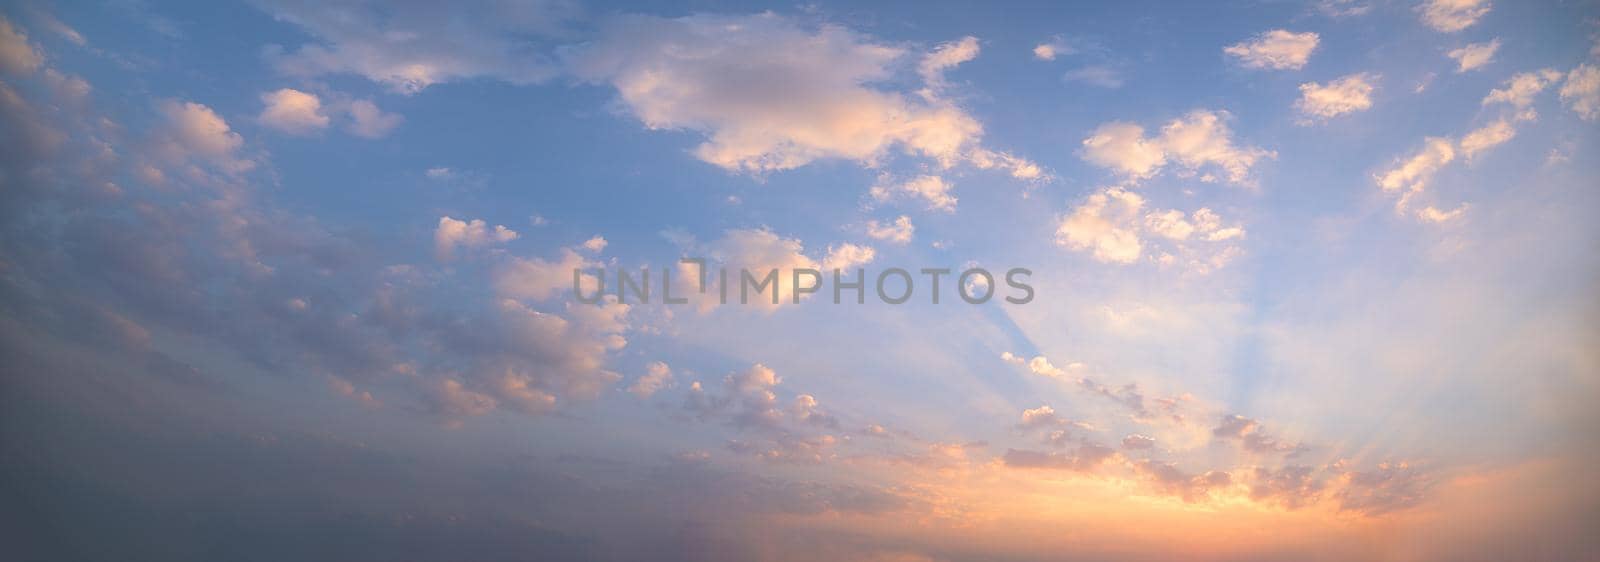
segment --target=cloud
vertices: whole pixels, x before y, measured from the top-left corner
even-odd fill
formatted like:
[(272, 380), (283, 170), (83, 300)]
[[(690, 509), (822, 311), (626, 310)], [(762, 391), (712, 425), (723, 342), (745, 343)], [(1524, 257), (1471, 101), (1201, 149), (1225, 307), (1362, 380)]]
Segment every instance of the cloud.
[(25, 32), (13, 26), (10, 20), (0, 14), (0, 73), (20, 75), (30, 73), (43, 64), (44, 58), (41, 52), (30, 43)]
[(1260, 423), (1255, 420), (1234, 414), (1222, 416), (1217, 426), (1212, 429), (1212, 436), (1223, 439), (1238, 441), (1244, 450), (1253, 453), (1284, 454), (1293, 457), (1307, 450), (1303, 445), (1282, 440), (1269, 434), (1263, 430)]
[(1325, 86), (1314, 82), (1300, 84), (1301, 97), (1294, 105), (1304, 118), (1302, 122), (1325, 121), (1336, 116), (1368, 109), (1372, 106), (1371, 96), (1376, 76), (1365, 73), (1344, 76), (1331, 82)]
[(891, 223), (881, 223), (875, 219), (868, 221), (866, 234), (871, 238), (899, 245), (905, 245), (912, 240), (915, 229), (910, 218), (902, 214)]
[(627, 389), (627, 391), (641, 398), (647, 398), (671, 384), (673, 380), (672, 370), (665, 362), (656, 361), (647, 365), (645, 374), (636, 379)]
[(322, 103), (316, 95), (289, 88), (284, 88), (273, 92), (261, 94), (260, 98), (265, 105), (257, 120), (261, 125), (294, 135), (305, 135), (319, 131), (327, 127), (330, 121), (329, 117), (322, 113)]
[(1107, 461), (1117, 455), (1116, 449), (1090, 444), (1083, 444), (1073, 451), (1063, 453), (1013, 449), (1007, 449), (1001, 460), (1007, 467), (1027, 469), (1048, 469), (1067, 470), (1077, 472), (1091, 472), (1097, 469)]
[(1456, 150), (1451, 140), (1444, 138), (1435, 138), (1431, 137), (1425, 140), (1423, 148), (1410, 157), (1397, 161), (1394, 167), (1375, 176), (1375, 180), (1384, 192), (1398, 195), (1396, 210), (1403, 212), (1411, 198), (1425, 190), (1428, 183), (1437, 172), (1456, 158)]
[(876, 253), (873, 248), (849, 243), (845, 243), (835, 246), (830, 246), (827, 255), (822, 261), (823, 270), (849, 270), (871, 262), (875, 257)]
[(355, 100), (350, 103), (349, 114), (352, 120), (348, 128), (349, 133), (365, 138), (374, 139), (386, 136), (403, 122), (404, 118), (397, 114), (383, 112), (371, 100)]
[(1108, 188), (1090, 196), (1085, 202), (1061, 219), (1055, 235), (1056, 244), (1070, 249), (1090, 251), (1096, 260), (1117, 263), (1132, 263), (1140, 257), (1142, 246), (1135, 225), (1140, 211), (1144, 204), (1143, 197), (1119, 188)]
[(1333, 18), (1340, 18), (1357, 16), (1366, 14), (1372, 9), (1370, 4), (1356, 0), (1319, 0), (1314, 6), (1316, 10), (1326, 16)]
[(948, 70), (975, 59), (979, 55), (980, 49), (977, 38), (968, 36), (959, 40), (940, 44), (934, 50), (923, 57), (918, 66), (919, 75), (923, 78), (926, 87), (934, 91), (941, 90), (946, 86), (943, 75)]
[[(238, 154), (245, 143), (243, 137), (233, 131), (226, 121), (206, 105), (187, 101), (167, 100), (159, 103), (159, 110), (165, 120), (162, 127), (155, 133), (155, 152), (168, 163), (177, 166), (187, 162), (199, 162), (207, 165), (227, 178), (232, 178), (256, 168), (256, 161)], [(215, 177), (194, 177), (204, 183), (216, 185), (219, 180)]]
[(877, 201), (887, 201), (897, 196), (909, 197), (923, 200), (929, 210), (941, 211), (947, 213), (954, 213), (958, 199), (950, 193), (954, 186), (938, 175), (922, 175), (898, 183), (886, 174), (879, 177), (879, 184), (872, 187), (868, 194)]
[(487, 223), (479, 218), (464, 221), (447, 216), (439, 218), (434, 237), (435, 241), (435, 254), (442, 260), (452, 258), (455, 248), (460, 247), (472, 248), (515, 240), (519, 234), (503, 225), (497, 225), (490, 229)]
[(1509, 104), (1519, 109), (1528, 107), (1532, 102), (1535, 96), (1562, 78), (1561, 73), (1552, 69), (1543, 69), (1536, 71), (1516, 74), (1505, 82), (1505, 88), (1492, 90), (1481, 102), (1484, 106), (1500, 103)]
[[(562, 248), (559, 259), (551, 260), (535, 257), (530, 258), (514, 257), (497, 268), (492, 277), (497, 292), (508, 297), (538, 301), (547, 300), (556, 295), (572, 288), (574, 281), (574, 271), (598, 267), (600, 263), (591, 260), (572, 248)], [(597, 287), (598, 280), (592, 273), (582, 273), (585, 294)]]
[(1297, 509), (1316, 503), (1326, 485), (1315, 477), (1314, 468), (1309, 466), (1291, 465), (1275, 469), (1263, 467), (1256, 467), (1249, 482), (1249, 496), (1252, 501), (1278, 504), (1287, 509)]
[(1319, 42), (1319, 34), (1312, 32), (1297, 33), (1279, 29), (1261, 33), (1246, 42), (1242, 42), (1223, 48), (1224, 53), (1238, 58), (1241, 64), (1248, 68), (1283, 70), (1288, 69), (1297, 70), (1305, 66)]
[(1588, 64), (1581, 64), (1567, 74), (1565, 82), (1559, 92), (1560, 97), (1574, 112), (1578, 113), (1581, 119), (1588, 121), (1594, 121), (1600, 118), (1600, 69)]
[(1493, 59), (1501, 44), (1501, 40), (1497, 38), (1487, 43), (1475, 43), (1449, 52), (1448, 56), (1458, 62), (1458, 73), (1470, 71), (1488, 65)]
[[(1153, 235), (1167, 240), (1173, 252), (1190, 256), (1189, 267), (1200, 274), (1224, 265), (1236, 251), (1232, 245), (1205, 245), (1242, 238), (1246, 232), (1239, 226), (1223, 226), (1221, 217), (1209, 208), (1198, 209), (1191, 215), (1175, 209), (1144, 211), (1145, 198), (1122, 188), (1110, 187), (1090, 195), (1085, 201), (1061, 218), (1055, 236), (1056, 245), (1075, 251), (1088, 251), (1098, 261), (1124, 264), (1135, 263), (1143, 254), (1148, 242), (1144, 235)], [(1164, 264), (1178, 262), (1178, 256), (1164, 252), (1157, 261)]]
[(1435, 477), (1419, 467), (1403, 462), (1384, 462), (1372, 471), (1352, 471), (1341, 475), (1342, 487), (1336, 494), (1341, 510), (1358, 512), (1369, 516), (1379, 515), (1409, 508), (1421, 503), (1436, 482)]
[(1196, 475), (1185, 473), (1172, 463), (1149, 460), (1143, 460), (1132, 465), (1136, 472), (1143, 476), (1160, 492), (1179, 497), (1190, 504), (1208, 499), (1212, 488), (1226, 487), (1233, 483), (1230, 473), (1215, 470)]
[(1423, 23), (1438, 31), (1445, 32), (1457, 32), (1473, 25), (1491, 10), (1492, 4), (1486, 0), (1428, 0), (1416, 7), (1416, 11), (1420, 14)]
[(1481, 152), (1510, 140), (1515, 136), (1516, 130), (1508, 119), (1499, 119), (1462, 137), (1459, 147), (1469, 161)]
[(419, 1), (380, 5), (358, 0), (311, 1), (301, 0), (261, 0), (258, 4), (277, 19), (298, 26), (318, 41), (285, 53), (281, 50), (269, 57), (281, 72), (304, 77), (346, 73), (360, 75), (400, 93), (413, 94), (435, 84), (482, 77), (518, 84), (539, 83), (557, 74), (557, 66), (535, 48), (537, 38), (559, 35), (561, 25), (574, 10), (564, 2), (494, 3), (452, 7)]
[(1059, 426), (1068, 423), (1065, 419), (1058, 417), (1054, 409), (1048, 405), (1042, 405), (1038, 408), (1026, 409), (1021, 413), (1021, 417), (1018, 427), (1022, 429), (1047, 428)]
[(1155, 438), (1146, 435), (1138, 434), (1129, 434), (1122, 439), (1122, 448), (1129, 450), (1148, 450), (1153, 448), (1156, 442)]
[(1119, 72), (1110, 67), (1102, 65), (1093, 65), (1084, 67), (1066, 72), (1062, 77), (1069, 82), (1078, 82), (1109, 89), (1119, 88), (1125, 83)]
[(810, 30), (783, 16), (768, 13), (748, 16), (699, 15), (673, 19), (642, 16), (618, 16), (603, 22), (598, 39), (569, 54), (569, 66), (580, 79), (614, 86), (625, 109), (651, 129), (681, 129), (705, 133), (709, 138), (693, 151), (699, 159), (730, 171), (760, 173), (793, 169), (821, 159), (844, 159), (875, 167), (895, 149), (949, 167), (968, 160), (979, 147), (984, 128), (974, 117), (940, 96), (945, 71), (977, 55), (979, 46), (973, 37), (941, 45), (917, 64), (925, 86), (911, 94), (872, 87), (892, 78), (894, 65), (908, 53), (904, 48), (878, 43), (842, 27), (826, 24)]
[(1059, 36), (1054, 36), (1050, 41), (1038, 44), (1032, 49), (1032, 54), (1036, 59), (1044, 61), (1054, 61), (1058, 56), (1075, 54), (1078, 50), (1068, 44)]
[[(1180, 173), (1187, 175), (1199, 173), (1203, 168), (1217, 168), (1230, 182), (1250, 185), (1249, 171), (1261, 158), (1274, 158), (1276, 153), (1258, 148), (1235, 146), (1228, 123), (1232, 116), (1227, 111), (1203, 110), (1193, 111), (1164, 125), (1159, 137), (1145, 137), (1143, 127), (1131, 123), (1116, 121), (1104, 124), (1083, 140), (1083, 158), (1093, 164), (1119, 172), (1131, 180), (1153, 177), (1171, 161), (1183, 167)], [(1207, 174), (1200, 177), (1204, 181), (1212, 176)]]

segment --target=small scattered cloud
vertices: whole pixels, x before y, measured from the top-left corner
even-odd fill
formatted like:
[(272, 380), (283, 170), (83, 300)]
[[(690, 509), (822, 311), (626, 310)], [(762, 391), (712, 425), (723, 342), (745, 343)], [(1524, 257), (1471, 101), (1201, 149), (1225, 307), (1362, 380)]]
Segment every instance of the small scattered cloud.
[(1302, 115), (1301, 123), (1325, 122), (1329, 119), (1337, 116), (1369, 109), (1372, 105), (1371, 96), (1375, 87), (1376, 76), (1368, 73), (1360, 73), (1341, 77), (1325, 85), (1314, 82), (1300, 84), (1301, 97), (1294, 106)]
[(307, 135), (324, 129), (330, 124), (330, 119), (323, 111), (321, 100), (314, 94), (288, 88), (284, 88), (276, 91), (262, 94), (260, 98), (266, 106), (256, 120), (263, 125), (291, 135)]
[(510, 241), (519, 237), (518, 233), (502, 225), (496, 225), (491, 229), (485, 221), (478, 219), (465, 221), (446, 216), (439, 219), (434, 235), (436, 256), (443, 261), (453, 257), (456, 248), (472, 248)]
[(1587, 64), (1581, 64), (1567, 74), (1564, 84), (1559, 92), (1560, 97), (1572, 111), (1576, 112), (1582, 120), (1593, 121), (1600, 119), (1600, 68)]
[(1497, 38), (1485, 43), (1475, 43), (1449, 52), (1448, 56), (1458, 63), (1457, 73), (1463, 73), (1483, 67), (1494, 61), (1494, 57), (1501, 45), (1501, 41)]
[(902, 215), (890, 222), (881, 223), (875, 219), (867, 221), (866, 231), (867, 237), (898, 245), (906, 245), (912, 240), (915, 228), (909, 216)]
[(1304, 67), (1319, 44), (1319, 34), (1312, 32), (1295, 32), (1279, 29), (1261, 33), (1249, 40), (1225, 47), (1223, 51), (1239, 60), (1240, 64), (1248, 68), (1282, 70), (1297, 70)]
[(1416, 7), (1423, 23), (1437, 31), (1451, 33), (1463, 30), (1473, 25), (1491, 10), (1492, 4), (1487, 0), (1427, 0)]

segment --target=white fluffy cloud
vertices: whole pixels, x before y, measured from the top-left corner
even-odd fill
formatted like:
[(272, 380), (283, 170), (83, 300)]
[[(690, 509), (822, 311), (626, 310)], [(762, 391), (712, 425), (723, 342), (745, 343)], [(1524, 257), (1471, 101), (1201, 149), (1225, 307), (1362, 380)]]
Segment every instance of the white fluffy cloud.
[(1443, 32), (1457, 32), (1471, 26), (1491, 10), (1492, 3), (1487, 0), (1427, 0), (1416, 8), (1424, 23), (1435, 30)]
[(1246, 232), (1239, 226), (1224, 226), (1221, 217), (1209, 208), (1201, 208), (1191, 214), (1175, 209), (1145, 211), (1146, 200), (1141, 196), (1116, 186), (1092, 194), (1060, 220), (1055, 236), (1058, 245), (1071, 250), (1090, 252), (1093, 258), (1102, 262), (1128, 264), (1138, 261), (1154, 241), (1161, 247), (1153, 261), (1164, 266), (1179, 264), (1196, 273), (1204, 273), (1223, 266), (1240, 251), (1228, 241), (1242, 238)]
[(273, 92), (263, 93), (260, 97), (265, 106), (256, 120), (263, 125), (289, 134), (304, 135), (320, 131), (329, 125), (330, 119), (322, 110), (321, 100), (314, 94), (288, 88), (284, 88)]
[(1600, 119), (1600, 69), (1588, 64), (1582, 64), (1567, 74), (1565, 83), (1559, 91), (1561, 99), (1584, 120), (1591, 121)]
[(1108, 188), (1091, 196), (1061, 220), (1056, 231), (1055, 243), (1069, 249), (1092, 252), (1093, 257), (1100, 261), (1119, 263), (1132, 263), (1141, 256), (1142, 247), (1137, 228), (1137, 218), (1144, 204), (1144, 198), (1134, 193), (1118, 188)]
[(1448, 56), (1457, 61), (1458, 65), (1457, 73), (1470, 71), (1487, 65), (1491, 63), (1501, 44), (1500, 40), (1498, 38), (1486, 43), (1475, 43), (1449, 52)]
[(1336, 116), (1368, 109), (1372, 106), (1371, 95), (1374, 89), (1375, 76), (1364, 73), (1345, 76), (1324, 85), (1313, 82), (1300, 85), (1301, 97), (1295, 105), (1305, 119), (1303, 123), (1318, 120), (1324, 121)]
[(830, 246), (829, 251), (822, 261), (822, 266), (824, 270), (838, 269), (844, 271), (869, 263), (875, 258), (876, 252), (873, 248), (850, 243), (844, 243), (836, 246)]
[(453, 256), (455, 248), (460, 247), (473, 248), (513, 240), (518, 237), (518, 233), (502, 225), (496, 225), (491, 229), (485, 221), (478, 219), (463, 221), (444, 215), (439, 221), (435, 231), (435, 252), (439, 259), (448, 259)]
[[(892, 77), (895, 63), (907, 54), (902, 47), (880, 44), (840, 26), (824, 25), (812, 30), (781, 16), (769, 13), (737, 17), (702, 15), (673, 19), (642, 16), (619, 16), (604, 23), (599, 38), (570, 57), (571, 68), (581, 79), (614, 85), (625, 108), (651, 129), (686, 129), (705, 133), (709, 138), (694, 150), (697, 158), (725, 169), (756, 173), (792, 169), (820, 159), (846, 159), (875, 167), (893, 148), (947, 167), (970, 160), (984, 131), (980, 122), (939, 95), (945, 71), (979, 53), (977, 40), (969, 38), (940, 46), (917, 65), (926, 87), (909, 94), (872, 87)], [(1014, 172), (1028, 162), (1008, 166)]]
[(898, 245), (903, 245), (908, 243), (912, 240), (915, 229), (909, 216), (901, 215), (890, 223), (881, 223), (876, 220), (869, 220), (867, 224), (867, 235), (872, 238)]
[(1299, 69), (1305, 66), (1319, 42), (1319, 34), (1312, 32), (1299, 33), (1278, 29), (1259, 34), (1250, 40), (1225, 47), (1223, 52), (1237, 58), (1243, 66), (1250, 68), (1283, 70), (1288, 69)]
[[(1091, 163), (1120, 172), (1130, 179), (1142, 179), (1152, 177), (1171, 160), (1181, 165), (1183, 174), (1196, 174), (1207, 168), (1217, 168), (1231, 183), (1250, 184), (1249, 172), (1259, 159), (1275, 157), (1275, 153), (1255, 147), (1241, 147), (1234, 144), (1232, 132), (1227, 123), (1232, 117), (1227, 111), (1195, 110), (1181, 118), (1170, 121), (1157, 137), (1146, 137), (1142, 126), (1124, 122), (1113, 122), (1102, 125), (1083, 141), (1083, 157)], [(1214, 179), (1210, 173), (1201, 176), (1202, 180)]]

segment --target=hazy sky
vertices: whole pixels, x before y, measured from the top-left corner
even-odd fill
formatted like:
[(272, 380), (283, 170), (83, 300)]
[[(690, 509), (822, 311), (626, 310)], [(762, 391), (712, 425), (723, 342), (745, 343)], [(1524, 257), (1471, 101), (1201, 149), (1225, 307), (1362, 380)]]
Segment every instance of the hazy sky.
[[(0, 22), (0, 558), (23, 560), (1296, 560), (1599, 560), (1600, 292), (1600, 3), (1465, 0), (1179, 3), (657, 3), (264, 1), (253, 2), (6, 2)], [(694, 271), (678, 258), (705, 257), (713, 268), (780, 269), (782, 304), (717, 305), (714, 293), (680, 304), (574, 301), (573, 269), (670, 273), (675, 293), (693, 292)], [(795, 268), (866, 270), (867, 303), (832, 303), (833, 280), (795, 304), (787, 275)], [(873, 295), (873, 279), (892, 266), (915, 273), (913, 299), (891, 306)], [(975, 267), (995, 272), (993, 301), (962, 302), (954, 275)], [(1008, 304), (1010, 268), (1028, 268), (1032, 302)], [(936, 305), (922, 268), (949, 268)]]

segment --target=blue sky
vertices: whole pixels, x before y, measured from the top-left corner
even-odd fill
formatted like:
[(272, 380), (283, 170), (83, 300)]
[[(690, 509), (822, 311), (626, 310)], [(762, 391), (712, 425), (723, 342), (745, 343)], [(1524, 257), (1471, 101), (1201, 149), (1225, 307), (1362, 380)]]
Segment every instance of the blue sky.
[[(771, 560), (1499, 559), (1537, 541), (1541, 559), (1578, 559), (1592, 552), (1597, 376), (1596, 120), (1600, 118), (1600, 11), (1593, 2), (1343, 1), (1300, 3), (695, 3), (683, 6), (492, 2), (446, 7), (419, 2), (24, 2), (0, 8), (0, 311), (0, 417), (6, 537), (22, 558), (422, 558)], [(572, 269), (672, 271), (675, 290), (686, 288), (685, 255), (733, 269), (985, 268), (999, 275), (996, 300), (969, 306), (947, 276), (937, 305), (920, 277), (910, 304), (832, 304), (829, 292), (779, 306), (574, 302)], [(1027, 267), (1034, 300), (1005, 304), (1004, 271)]]

